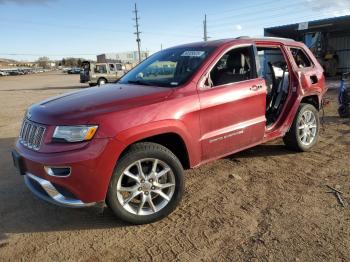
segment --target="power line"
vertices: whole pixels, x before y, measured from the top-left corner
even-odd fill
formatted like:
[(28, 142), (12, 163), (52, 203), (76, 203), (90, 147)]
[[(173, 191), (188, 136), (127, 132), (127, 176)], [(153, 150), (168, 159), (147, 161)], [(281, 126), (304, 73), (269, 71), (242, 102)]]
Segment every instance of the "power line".
[[(263, 29), (264, 28), (276, 26), (275, 24), (279, 24), (281, 20), (282, 17), (284, 17), (284, 15), (279, 15), (281, 16), (276, 16), (272, 18), (276, 18), (278, 19), (269, 20), (269, 22), (267, 23), (260, 23), (260, 25)], [(297, 24), (301, 22), (302, 21), (306, 21), (306, 20), (310, 21), (318, 19), (326, 19), (327, 17), (322, 18), (318, 17), (310, 17), (309, 15), (307, 16), (303, 16), (294, 18), (293, 20), (298, 22), (292, 22), (288, 24)], [(251, 25), (249, 26), (244, 26), (244, 29), (255, 29), (256, 27), (257, 26), (251, 23), (247, 23)], [(252, 20), (251, 22), (255, 22), (255, 19), (254, 21)], [(213, 32), (214, 34), (216, 32), (214, 30)], [(217, 34), (222, 34), (220, 33), (216, 33)], [(220, 37), (221, 36), (217, 37), (220, 38)], [(278, 26), (280, 25), (276, 25)], [(281, 26), (283, 26), (282, 24)]]
[(182, 38), (186, 38), (184, 37), (188, 38), (189, 37), (200, 38), (201, 36), (197, 31), (196, 33), (198, 34), (186, 34), (180, 33), (182, 34), (172, 33), (157, 31), (151, 31), (153, 32), (147, 31), (143, 31), (143, 33), (152, 34), (150, 35), (155, 35), (160, 36), (158, 35), (165, 36), (172, 36)]
[(270, 0), (258, 4), (254, 4), (246, 6), (240, 7), (241, 8), (228, 9), (218, 12), (208, 13), (208, 15), (217, 15), (217, 14), (221, 15), (223, 13), (229, 13), (233, 11), (241, 10), (255, 8), (261, 6), (263, 6), (271, 4), (275, 4), (277, 2), (281, 2), (282, 0)]
[(141, 49), (140, 45), (141, 43), (140, 34), (141, 32), (139, 30), (139, 19), (138, 14), (137, 5), (135, 2), (135, 8), (133, 12), (135, 13), (135, 19), (134, 17), (135, 22), (136, 32), (134, 33), (136, 36), (136, 40), (138, 48), (138, 54), (139, 62), (141, 62)]
[[(293, 13), (291, 15), (290, 11), (285, 12), (272, 14), (270, 14), (268, 23), (269, 22), (273, 21), (270, 19), (273, 19), (283, 17), (285, 21), (287, 16), (289, 17), (289, 21), (293, 16), (294, 14), (299, 15), (300, 15), (300, 13), (304, 13), (304, 11), (300, 11), (299, 13)], [(239, 22), (239, 24), (243, 25), (252, 23), (257, 24), (257, 22), (262, 21), (264, 22), (266, 19), (266, 17), (262, 16), (264, 17), (256, 17), (244, 19), (240, 19)], [(226, 27), (229, 25), (233, 25), (236, 23), (232, 21), (233, 22), (228, 22), (211, 26), (209, 27), (214, 28), (219, 28)], [(313, 20), (315, 20), (310, 18), (310, 15), (306, 16), (304, 16), (308, 21)], [(332, 10), (335, 11), (341, 11), (342, 9), (338, 10)], [(300, 20), (302, 19), (300, 18), (294, 18)], [(320, 18), (316, 18), (314, 19), (318, 19)], [(260, 22), (259, 25), (261, 25)]]
[[(254, 13), (250, 10), (247, 11), (249, 12), (237, 13), (239, 14), (236, 13), (233, 15), (225, 17), (222, 17), (218, 19), (210, 19), (210, 21), (214, 21), (214, 23), (212, 24), (222, 24), (221, 20), (222, 21), (226, 21), (230, 19), (236, 19), (236, 20), (240, 19), (240, 21), (243, 20), (239, 18), (245, 18), (252, 19), (248, 17), (253, 15), (254, 18), (263, 16), (265, 18), (267, 17), (267, 13), (269, 14), (269, 18), (271, 16), (271, 12), (275, 11), (279, 11), (284, 9), (285, 8), (290, 8), (296, 6), (300, 6), (300, 3), (291, 3), (286, 5), (274, 8), (269, 7), (271, 8), (260, 9), (259, 12), (259, 13), (254, 12)], [(310, 10), (304, 9), (302, 10), (307, 11), (309, 11)], [(289, 9), (289, 13), (291, 13), (290, 11)]]
[[(42, 22), (43, 23), (30, 21), (29, 20), (17, 19), (0, 18), (0, 24), (9, 24), (13, 26), (15, 22), (16, 23), (20, 23), (21, 28), (18, 29), (23, 30), (23, 26), (30, 26), (30, 25), (43, 27), (56, 28), (66, 28), (72, 30), (72, 29), (76, 29), (80, 31), (83, 30), (87, 30), (91, 32), (91, 30), (100, 31), (98, 32), (119, 33), (130, 33), (130, 31), (125, 30), (121, 30), (113, 28), (106, 27), (104, 22), (104, 24), (98, 27), (96, 23), (95, 22), (95, 26), (72, 25), (52, 23)], [(175, 33), (167, 31), (155, 31), (151, 30), (153, 31), (148, 31), (147, 30), (147, 34), (178, 37), (180, 38), (191, 37), (201, 37), (201, 34), (196, 33), (198, 34), (182, 33), (184, 32), (179, 33)], [(143, 33), (146, 33), (146, 31), (143, 31)]]

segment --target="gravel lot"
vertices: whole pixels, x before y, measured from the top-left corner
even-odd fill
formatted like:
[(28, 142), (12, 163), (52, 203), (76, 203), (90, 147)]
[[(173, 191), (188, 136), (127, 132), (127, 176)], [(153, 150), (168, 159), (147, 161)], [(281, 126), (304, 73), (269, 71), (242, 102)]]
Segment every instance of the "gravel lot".
[(186, 172), (186, 192), (181, 206), (169, 217), (154, 224), (141, 226), (130, 226), (114, 218), (110, 210), (106, 209), (103, 214), (98, 214), (95, 209), (76, 210), (61, 208), (43, 202), (34, 197), (26, 188), (21, 177), (16, 172), (12, 165), (10, 152), (18, 132), (25, 109), (31, 104), (48, 97), (87, 87), (79, 84), (78, 75), (64, 75), (60, 73), (45, 73), (41, 74), (0, 78), (0, 260), (47, 261), (69, 260), (74, 261), (99, 261), (103, 260), (126, 261), (238, 261), (350, 261), (350, 206), (341, 207), (333, 194), (329, 194), (326, 184), (342, 190), (344, 200), (350, 202), (350, 167), (349, 163), (350, 143), (350, 120), (339, 120), (336, 111), (336, 89), (331, 89), (328, 94), (331, 103), (325, 110), (324, 124), (319, 144), (312, 152), (296, 154), (285, 149), (281, 140), (259, 146)]

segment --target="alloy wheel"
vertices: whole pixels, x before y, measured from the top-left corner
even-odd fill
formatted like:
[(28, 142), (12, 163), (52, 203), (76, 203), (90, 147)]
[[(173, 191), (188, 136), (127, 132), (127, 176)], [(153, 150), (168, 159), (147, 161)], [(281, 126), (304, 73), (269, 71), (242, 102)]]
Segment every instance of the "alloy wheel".
[(125, 169), (119, 179), (117, 185), (117, 198), (122, 207), (129, 212), (136, 215), (150, 215), (158, 212), (165, 207), (169, 203), (173, 196), (175, 191), (175, 177), (173, 172), (169, 166), (164, 162), (158, 159), (152, 158), (146, 158), (134, 162)]
[(317, 120), (315, 114), (310, 110), (306, 110), (302, 115), (299, 121), (298, 126), (298, 133), (301, 143), (307, 146), (309, 146), (314, 140), (317, 134)]

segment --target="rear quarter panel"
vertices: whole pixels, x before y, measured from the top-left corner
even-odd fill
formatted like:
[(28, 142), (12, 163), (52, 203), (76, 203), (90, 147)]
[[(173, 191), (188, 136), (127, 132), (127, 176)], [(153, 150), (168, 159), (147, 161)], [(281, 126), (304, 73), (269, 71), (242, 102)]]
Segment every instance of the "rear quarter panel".
[[(327, 90), (325, 83), (324, 71), (322, 67), (314, 55), (307, 46), (302, 43), (298, 43), (299, 45), (294, 47), (298, 47), (304, 50), (304, 51), (313, 64), (311, 67), (303, 68), (298, 68), (291, 54), (290, 53), (290, 58), (292, 62), (294, 70), (298, 76), (299, 80), (300, 92), (300, 102), (303, 97), (311, 96), (313, 95), (317, 95), (319, 101), (319, 105), (321, 105), (323, 97)], [(312, 83), (311, 76), (317, 76), (317, 83)], [(294, 46), (289, 46), (290, 49)]]

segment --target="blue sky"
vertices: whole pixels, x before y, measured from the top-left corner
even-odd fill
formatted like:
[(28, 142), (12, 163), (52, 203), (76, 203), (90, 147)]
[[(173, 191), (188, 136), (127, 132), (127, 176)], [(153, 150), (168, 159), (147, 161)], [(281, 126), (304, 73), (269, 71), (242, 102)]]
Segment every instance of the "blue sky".
[[(132, 11), (135, 1), (121, 0), (102, 0), (98, 1), (76, 0), (0, 0), (0, 26), (1, 30), (0, 51), (0, 57), (21, 60), (34, 60), (43, 55), (48, 56), (53, 59), (72, 56), (76, 57), (95, 58), (97, 54), (108, 52), (116, 52), (136, 50), (133, 15)], [(293, 0), (289, 1), (277, 0), (255, 0), (247, 1), (211, 0), (205, 1), (183, 0), (170, 1), (166, 0), (136, 0), (139, 9), (142, 50), (159, 51), (162, 43), (164, 48), (183, 43), (199, 41), (203, 38), (203, 17), (207, 13), (208, 25), (208, 33), (211, 39), (234, 37), (242, 35), (262, 35), (264, 27), (286, 24), (342, 15), (350, 14), (350, 0), (333, 0), (331, 6), (329, 0)]]

